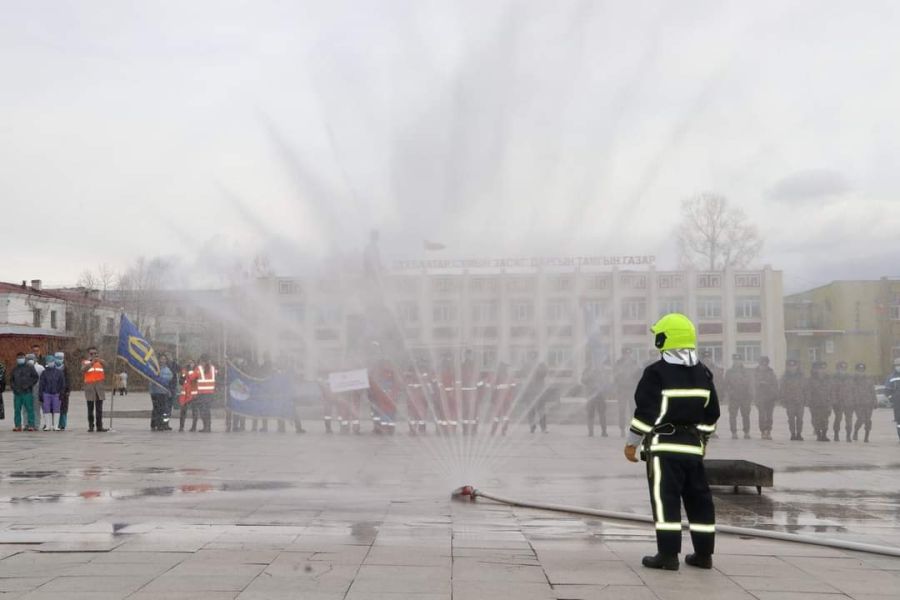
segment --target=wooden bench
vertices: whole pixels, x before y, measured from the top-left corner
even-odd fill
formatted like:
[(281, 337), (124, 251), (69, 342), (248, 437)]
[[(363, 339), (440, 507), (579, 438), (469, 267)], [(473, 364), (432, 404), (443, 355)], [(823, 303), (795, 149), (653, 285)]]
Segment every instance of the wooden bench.
[(739, 487), (744, 486), (755, 487), (760, 496), (763, 487), (773, 487), (773, 469), (756, 463), (744, 460), (708, 459), (703, 461), (708, 482), (712, 487), (712, 485), (733, 487), (734, 493), (738, 493)]

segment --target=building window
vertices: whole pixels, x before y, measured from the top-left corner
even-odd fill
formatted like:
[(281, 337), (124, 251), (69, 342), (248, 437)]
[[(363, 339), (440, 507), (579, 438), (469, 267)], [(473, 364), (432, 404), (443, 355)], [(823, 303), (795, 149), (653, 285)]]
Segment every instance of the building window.
[(701, 343), (698, 346), (698, 350), (702, 358), (703, 352), (707, 351), (711, 353), (711, 358), (702, 359), (705, 363), (710, 364), (719, 365), (723, 364), (724, 353), (722, 343), (715, 344)]
[(702, 273), (697, 275), (697, 288), (705, 289), (717, 288), (721, 288), (721, 274), (717, 273)]
[(57, 311), (53, 310), (51, 310), (50, 315), (50, 327), (53, 329), (57, 329), (58, 325), (57, 320)]
[(647, 303), (645, 299), (641, 298), (625, 298), (622, 302), (622, 310), (621, 312), (623, 320), (646, 320), (647, 310)]
[(661, 297), (659, 300), (659, 315), (662, 316), (671, 313), (685, 313), (685, 302), (683, 297)]
[(494, 323), (498, 320), (499, 306), (497, 301), (476, 301), (472, 303), (471, 310), (472, 323)]
[(596, 322), (606, 320), (608, 313), (608, 304), (606, 300), (596, 299), (586, 299), (583, 303), (583, 307), (585, 318), (588, 322)]
[(739, 297), (736, 299), (735, 312), (735, 317), (739, 319), (759, 319), (761, 315), (760, 301), (760, 297)]
[(587, 283), (588, 289), (593, 290), (605, 290), (609, 288), (609, 284), (610, 276), (605, 274), (594, 274), (589, 277)]
[(900, 320), (900, 305), (893, 305), (889, 307), (889, 318), (892, 320)]
[(632, 357), (639, 363), (644, 364), (651, 360), (651, 351), (653, 351), (655, 355), (652, 360), (655, 360), (659, 358), (659, 353), (652, 348), (648, 348), (646, 344), (635, 345), (626, 344), (622, 346), (623, 350), (627, 348), (631, 350)]
[(436, 293), (440, 293), (444, 294), (457, 292), (459, 289), (459, 283), (456, 279), (448, 277), (441, 277), (433, 280), (433, 289)]
[(749, 363), (754, 363), (758, 362), (761, 355), (761, 344), (758, 342), (737, 342), (736, 347), (736, 354), (740, 355), (743, 361)]
[(814, 363), (819, 361), (821, 353), (819, 348), (815, 346), (812, 346), (807, 348), (807, 353), (810, 363)]
[(65, 316), (65, 327), (66, 331), (73, 331), (75, 326), (75, 320), (74, 313), (70, 311), (66, 311)]
[(470, 289), (475, 292), (496, 292), (498, 288), (498, 282), (496, 278), (482, 277), (475, 277), (470, 280)]
[(722, 317), (722, 299), (718, 296), (699, 296), (697, 299), (697, 314), (699, 319), (718, 319)]
[(397, 317), (398, 321), (406, 325), (419, 324), (419, 308), (417, 303), (413, 302), (401, 302), (397, 304)]
[(491, 369), (496, 368), (498, 352), (496, 347), (484, 347), (476, 351), (476, 362), (480, 369)]
[(571, 275), (555, 275), (550, 278), (550, 289), (555, 292), (566, 292), (571, 290), (573, 286), (573, 279)]
[(547, 352), (547, 367), (555, 369), (569, 367), (571, 362), (572, 354), (571, 348), (567, 347), (558, 346), (556, 347), (550, 347)]
[(512, 277), (507, 280), (507, 290), (511, 292), (517, 292), (521, 293), (526, 292), (533, 292), (535, 289), (535, 279), (532, 277), (526, 277), (518, 276), (516, 277)]
[(35, 308), (32, 310), (33, 316), (33, 327), (39, 328), (41, 327), (42, 319), (41, 309)]
[(620, 276), (620, 282), (623, 287), (629, 289), (646, 289), (647, 285), (647, 277), (645, 274), (631, 273), (622, 273)]
[(281, 306), (281, 311), (284, 319), (295, 324), (301, 322), (305, 319), (305, 306), (302, 304), (286, 304)]
[(661, 289), (672, 289), (681, 288), (683, 284), (683, 274), (670, 273), (668, 274), (660, 274), (658, 277), (658, 287)]
[(449, 323), (457, 321), (457, 308), (456, 304), (449, 302), (438, 302), (433, 305), (432, 315), (434, 323)]
[(553, 300), (548, 300), (545, 308), (547, 321), (552, 322), (560, 322), (569, 321), (571, 312), (569, 300), (555, 299)]
[(325, 304), (317, 306), (315, 311), (316, 317), (316, 325), (320, 327), (325, 326), (335, 326), (340, 325), (343, 317), (342, 306), (335, 304)]
[(284, 279), (278, 281), (278, 293), (282, 295), (296, 295), (299, 291), (299, 285), (297, 281), (288, 279)]
[(735, 274), (735, 287), (740, 288), (757, 288), (761, 287), (761, 279), (759, 274), (752, 274), (747, 273), (743, 274)]
[(111, 317), (106, 317), (106, 335), (115, 335), (115, 318)]
[(532, 300), (520, 299), (511, 301), (510, 306), (510, 320), (516, 322), (521, 322), (532, 321), (534, 314), (534, 309)]
[(510, 349), (510, 354), (511, 364), (515, 367), (520, 368), (528, 366), (537, 359), (538, 355), (537, 349), (532, 346), (512, 346)]

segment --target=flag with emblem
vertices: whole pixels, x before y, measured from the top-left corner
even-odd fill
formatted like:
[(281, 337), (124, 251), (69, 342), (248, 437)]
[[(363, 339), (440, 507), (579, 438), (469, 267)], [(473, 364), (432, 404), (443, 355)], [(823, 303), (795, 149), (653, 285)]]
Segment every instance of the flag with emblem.
[(160, 380), (160, 367), (158, 357), (151, 345), (135, 325), (125, 315), (121, 314), (117, 353), (117, 355), (142, 376), (165, 387), (165, 383)]

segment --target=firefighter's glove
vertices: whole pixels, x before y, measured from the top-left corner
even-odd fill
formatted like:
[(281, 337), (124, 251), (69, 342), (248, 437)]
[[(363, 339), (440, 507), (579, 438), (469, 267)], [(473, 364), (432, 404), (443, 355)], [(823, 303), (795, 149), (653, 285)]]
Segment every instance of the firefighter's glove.
[(624, 448), (624, 454), (627, 460), (634, 463), (638, 462), (637, 453), (637, 446), (633, 445), (626, 445)]

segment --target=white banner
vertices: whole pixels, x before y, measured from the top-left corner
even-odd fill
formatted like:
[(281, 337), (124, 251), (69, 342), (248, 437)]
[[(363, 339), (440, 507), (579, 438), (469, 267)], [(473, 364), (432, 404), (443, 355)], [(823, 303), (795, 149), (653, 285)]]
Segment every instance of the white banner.
[(369, 389), (369, 382), (367, 369), (357, 369), (357, 370), (329, 373), (328, 377), (329, 387), (332, 393), (340, 393), (344, 392)]

